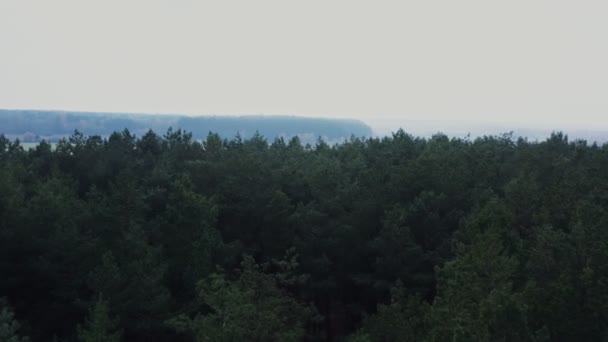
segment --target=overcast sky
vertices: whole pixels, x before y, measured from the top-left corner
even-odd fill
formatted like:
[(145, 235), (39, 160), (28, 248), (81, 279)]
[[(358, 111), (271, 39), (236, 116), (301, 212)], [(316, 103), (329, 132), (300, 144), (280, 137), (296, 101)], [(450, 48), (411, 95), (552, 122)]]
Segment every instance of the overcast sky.
[(361, 118), (373, 126), (410, 119), (501, 121), (532, 123), (563, 123), (591, 127), (608, 127), (608, 2), (580, 0), (379, 1), (287, 0), (273, 1), (105, 0), (93, 1), (79, 0), (0, 0), (0, 108), (20, 108), (208, 114), (283, 114)]

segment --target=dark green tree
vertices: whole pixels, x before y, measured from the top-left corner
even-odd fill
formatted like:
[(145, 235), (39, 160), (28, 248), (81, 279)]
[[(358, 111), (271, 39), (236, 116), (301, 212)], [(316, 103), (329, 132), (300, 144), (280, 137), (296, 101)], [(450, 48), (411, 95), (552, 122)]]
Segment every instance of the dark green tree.
[(301, 341), (305, 334), (305, 324), (311, 317), (311, 310), (300, 304), (278, 287), (277, 281), (273, 275), (265, 274), (251, 257), (245, 257), (241, 265), (241, 269), (237, 279), (232, 281), (227, 279), (226, 275), (217, 273), (200, 282), (200, 299), (207, 312), (191, 319), (183, 315), (168, 322), (177, 329), (188, 332), (193, 335), (196, 341)]
[(83, 326), (79, 326), (78, 331), (78, 340), (82, 342), (119, 342), (121, 339), (121, 333), (118, 329), (118, 321), (114, 319), (110, 316), (110, 311), (107, 303), (100, 294), (97, 300), (89, 310), (88, 316)]
[(19, 333), (19, 330), (21, 326), (15, 318), (12, 310), (6, 303), (5, 299), (0, 298), (0, 341), (7, 342), (27, 342), (30, 340), (26, 337), (22, 337)]

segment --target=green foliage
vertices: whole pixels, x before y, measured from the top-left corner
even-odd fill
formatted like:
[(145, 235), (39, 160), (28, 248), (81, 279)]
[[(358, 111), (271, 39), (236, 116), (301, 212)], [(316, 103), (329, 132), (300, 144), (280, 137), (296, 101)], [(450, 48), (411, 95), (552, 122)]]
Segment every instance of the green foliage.
[(98, 293), (108, 293), (106, 297), (109, 304), (121, 319), (121, 325), (124, 329), (127, 337), (132, 335), (153, 336), (159, 328), (161, 320), (157, 312), (164, 312), (169, 308), (170, 294), (162, 283), (164, 278), (166, 268), (160, 259), (158, 251), (148, 246), (141, 244), (142, 239), (141, 235), (130, 236), (126, 239), (135, 239), (125, 248), (131, 248), (130, 255), (118, 259), (110, 252), (105, 253), (102, 258), (101, 263), (90, 275), (89, 286)]
[(510, 248), (509, 223), (504, 206), (494, 199), (470, 219), (463, 231), (469, 234), (467, 243), (459, 245), (456, 258), (438, 270), (438, 292), (433, 305), (433, 340), (440, 341), (522, 341), (530, 339), (526, 318), (527, 307), (513, 284), (517, 278), (518, 262)]
[(129, 341), (342, 341), (600, 341), (608, 339), (608, 147), (570, 140), (558, 132), (545, 141), (531, 142), (507, 134), (474, 139), (451, 139), (439, 133), (430, 139), (416, 138), (400, 130), (389, 137), (366, 139), (352, 137), (335, 146), (315, 137), (315, 145), (304, 145), (298, 136), (267, 141), (263, 131), (245, 133), (230, 140), (205, 130), (205, 141), (198, 141), (196, 135), (179, 129), (160, 133), (127, 129), (101, 137), (75, 132), (52, 147), (45, 143), (27, 151), (20, 143), (0, 136), (0, 295), (7, 297), (23, 326), (19, 331), (12, 309), (2, 308), (2, 333), (10, 337), (27, 334), (32, 341), (62, 341), (89, 340), (97, 335)]
[(111, 318), (108, 305), (106, 301), (104, 301), (102, 295), (100, 295), (97, 301), (89, 310), (89, 314), (84, 325), (84, 326), (78, 328), (78, 339), (82, 342), (119, 342), (121, 338), (121, 332), (117, 330), (117, 321)]
[(428, 340), (428, 335), (431, 328), (430, 315), (430, 305), (422, 300), (419, 296), (409, 294), (399, 281), (396, 286), (391, 291), (391, 302), (388, 304), (379, 304), (377, 308), (377, 313), (366, 318), (362, 324), (362, 329), (349, 338), (349, 342), (362, 341), (378, 342), (387, 341), (424, 341)]
[(298, 303), (278, 287), (278, 283), (274, 276), (263, 273), (260, 268), (251, 257), (246, 256), (241, 264), (241, 270), (238, 279), (232, 281), (228, 280), (224, 274), (213, 274), (199, 284), (200, 291), (199, 295), (201, 300), (208, 312), (204, 314), (200, 314), (191, 320), (182, 315), (169, 322), (179, 330), (192, 332), (196, 341), (298, 341), (302, 339), (305, 333), (304, 327), (311, 314), (310, 310)]
[(6, 304), (5, 300), (0, 298), (0, 341), (7, 342), (26, 342), (30, 340), (26, 337), (21, 337), (18, 332), (21, 326), (14, 316), (12, 309)]
[[(416, 287), (424, 289), (424, 285), (428, 285), (428, 281), (432, 282), (433, 278), (427, 279), (426, 277), (431, 274), (433, 265), (428, 259), (429, 258), (421, 246), (417, 244), (410, 228), (406, 225), (405, 218), (407, 214), (406, 210), (400, 208), (396, 208), (386, 213), (387, 214), (383, 226), (373, 243), (373, 247), (377, 250), (378, 255), (375, 264), (377, 284), (376, 286), (384, 289), (388, 288), (398, 279), (405, 282), (411, 287)], [(430, 266), (431, 271), (427, 270)]]

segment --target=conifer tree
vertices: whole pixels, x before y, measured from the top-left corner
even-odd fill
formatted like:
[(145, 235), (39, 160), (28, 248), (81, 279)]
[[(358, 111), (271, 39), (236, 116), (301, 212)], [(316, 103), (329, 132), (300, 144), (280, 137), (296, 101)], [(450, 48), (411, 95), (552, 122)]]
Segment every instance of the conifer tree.
[(89, 313), (84, 326), (79, 326), (78, 331), (78, 338), (80, 342), (119, 342), (121, 338), (121, 333), (118, 329), (118, 322), (110, 316), (108, 304), (100, 294), (94, 305), (90, 308)]

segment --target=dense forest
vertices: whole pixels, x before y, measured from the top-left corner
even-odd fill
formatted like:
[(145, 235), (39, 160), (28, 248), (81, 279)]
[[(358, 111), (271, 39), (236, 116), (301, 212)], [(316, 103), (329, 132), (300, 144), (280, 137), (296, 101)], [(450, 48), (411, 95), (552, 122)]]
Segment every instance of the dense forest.
[(203, 116), (161, 115), (122, 113), (77, 112), (22, 110), (0, 110), (0, 132), (13, 139), (17, 138), (24, 142), (38, 142), (42, 140), (53, 142), (69, 137), (75, 130), (88, 135), (97, 135), (106, 138), (116, 131), (127, 129), (133, 134), (142, 135), (148, 131), (165, 132), (170, 127), (183, 127), (188, 129), (195, 139), (205, 139), (210, 131), (217, 133), (223, 138), (231, 138), (238, 134), (244, 138), (251, 138), (256, 132), (268, 137), (283, 136), (286, 140), (298, 135), (302, 142), (314, 144), (319, 136), (332, 143), (348, 139), (351, 135), (368, 137), (372, 135), (371, 128), (361, 121), (348, 119), (312, 118), (292, 116)]
[(508, 134), (471, 139), (451, 138), (441, 134), (419, 139), (400, 130), (385, 138), (356, 138), (332, 146), (320, 139), (314, 145), (303, 144), (298, 138), (266, 140), (261, 134), (227, 139), (212, 133), (200, 142), (183, 130), (136, 135), (125, 129), (106, 138), (76, 132), (53, 147), (43, 142), (29, 151), (2, 135), (0, 143), (0, 341), (338, 341), (356, 342), (413, 341), (604, 341), (608, 340), (608, 146), (570, 140), (560, 132), (538, 143)]

